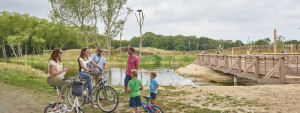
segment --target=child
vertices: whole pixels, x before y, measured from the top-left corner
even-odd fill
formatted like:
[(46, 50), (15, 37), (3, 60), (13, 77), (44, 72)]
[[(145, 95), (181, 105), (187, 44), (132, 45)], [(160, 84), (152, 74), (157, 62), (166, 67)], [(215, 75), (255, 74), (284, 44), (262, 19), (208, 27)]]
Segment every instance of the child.
[(150, 83), (150, 87), (149, 85), (150, 89), (151, 103), (151, 104), (156, 105), (156, 99), (155, 101), (157, 94), (157, 90), (159, 86), (159, 84), (156, 80), (155, 77), (156, 79), (157, 73), (155, 71), (151, 71), (153, 72), (150, 72), (150, 76), (151, 78)]
[(138, 76), (138, 72), (137, 69), (134, 69), (130, 72), (132, 73), (131, 75), (132, 79), (128, 82), (128, 88), (127, 93), (130, 93), (130, 99), (129, 103), (130, 109), (130, 113), (133, 113), (133, 109), (135, 105), (136, 106), (137, 112), (137, 113), (141, 113), (140, 112), (141, 101), (139, 88), (141, 87), (141, 90), (143, 90), (143, 88), (142, 84), (140, 80), (136, 78)]

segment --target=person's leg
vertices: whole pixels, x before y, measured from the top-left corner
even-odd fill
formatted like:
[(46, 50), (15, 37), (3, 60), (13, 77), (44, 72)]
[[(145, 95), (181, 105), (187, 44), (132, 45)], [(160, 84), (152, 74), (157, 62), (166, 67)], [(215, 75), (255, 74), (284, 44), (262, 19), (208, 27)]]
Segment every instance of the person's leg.
[(130, 113), (133, 113), (133, 107), (130, 107)]
[(83, 72), (81, 72), (77, 73), (81, 76), (79, 77), (83, 77), (85, 80), (85, 82), (83, 86), (84, 90), (85, 89), (89, 87), (87, 86), (91, 84), (91, 80), (92, 78), (90, 74)]
[(128, 86), (127, 88), (128, 82), (132, 79), (131, 75), (127, 75), (127, 73), (124, 80), (125, 92), (126, 96), (125, 100), (128, 100), (129, 98), (128, 94), (129, 95), (128, 91), (127, 93)]
[(65, 78), (54, 76), (56, 77), (47, 77), (47, 83), (52, 86), (58, 86), (59, 92), (58, 100), (56, 101), (63, 102), (62, 97), (65, 91), (66, 91), (66, 87), (64, 90), (63, 87), (64, 85), (68, 87), (70, 84), (64, 82), (66, 81), (62, 80)]
[(140, 112), (141, 101), (140, 96), (135, 97), (136, 99), (136, 107), (137, 113), (141, 113)]
[(92, 74), (91, 73), (92, 79), (92, 86), (95, 86), (96, 84), (97, 83), (95, 79), (96, 79), (96, 75)]
[(131, 97), (133, 98), (130, 98), (129, 105), (130, 109), (130, 113), (133, 113), (133, 111), (136, 99), (135, 101), (135, 97)]

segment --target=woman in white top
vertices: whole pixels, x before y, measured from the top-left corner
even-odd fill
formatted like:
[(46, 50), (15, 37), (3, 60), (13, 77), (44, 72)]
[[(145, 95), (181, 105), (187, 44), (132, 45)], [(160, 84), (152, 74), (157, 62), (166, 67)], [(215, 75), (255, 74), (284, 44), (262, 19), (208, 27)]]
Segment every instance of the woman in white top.
[(52, 52), (50, 58), (50, 60), (48, 64), (48, 73), (49, 71), (47, 78), (47, 83), (52, 86), (58, 86), (59, 92), (60, 92), (58, 97), (57, 102), (65, 102), (62, 99), (62, 97), (66, 90), (71, 84), (71, 82), (67, 80), (68, 81), (64, 81), (64, 75), (67, 71), (67, 66), (63, 67), (61, 63), (61, 57), (63, 52), (62, 51), (60, 48), (55, 48)]
[[(95, 63), (91, 59), (89, 56), (89, 49), (86, 47), (81, 50), (80, 56), (78, 60), (79, 66), (79, 71), (78, 75), (79, 75), (83, 78), (85, 79), (84, 90), (87, 88), (88, 88), (90, 92), (92, 89), (92, 77), (89, 72), (89, 68), (91, 64), (96, 67), (100, 69), (100, 70), (104, 70), (102, 68)], [(93, 96), (91, 99), (91, 103), (92, 107), (96, 107), (93, 102)], [(88, 94), (90, 95), (93, 93), (91, 92)]]

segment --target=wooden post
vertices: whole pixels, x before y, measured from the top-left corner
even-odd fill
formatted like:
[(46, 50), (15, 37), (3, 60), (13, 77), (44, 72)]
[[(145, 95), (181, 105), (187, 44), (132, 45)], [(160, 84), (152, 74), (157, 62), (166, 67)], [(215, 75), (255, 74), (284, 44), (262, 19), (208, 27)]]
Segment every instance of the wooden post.
[(228, 64), (229, 66), (228, 61), (228, 55), (226, 55), (225, 58), (225, 63), (226, 71), (229, 67)]
[(293, 53), (293, 45), (291, 43), (291, 53)]
[(274, 31), (274, 53), (277, 53), (277, 48), (276, 41), (277, 43), (276, 39), (277, 41), (276, 37), (277, 39), (276, 34), (276, 28)]
[(241, 73), (241, 56), (238, 56), (238, 61), (239, 59), (238, 64), (238, 73)]
[(256, 61), (255, 68), (255, 76), (258, 77), (259, 77), (259, 57), (255, 57), (255, 63)]
[(280, 57), (279, 59), (281, 63), (280, 66), (281, 64), (280, 69), (280, 82), (283, 83), (286, 81), (285, 74), (285, 61), (284, 57)]
[(267, 66), (266, 65), (267, 61), (266, 63), (266, 56), (265, 59), (265, 75), (267, 75), (266, 70)]

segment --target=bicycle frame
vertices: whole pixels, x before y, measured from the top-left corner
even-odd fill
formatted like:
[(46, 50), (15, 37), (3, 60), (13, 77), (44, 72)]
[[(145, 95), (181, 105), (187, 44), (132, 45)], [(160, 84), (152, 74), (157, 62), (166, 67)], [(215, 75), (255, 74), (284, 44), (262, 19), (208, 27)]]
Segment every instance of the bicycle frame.
[[(101, 76), (100, 80), (99, 80), (97, 85), (94, 85), (96, 86), (92, 88), (92, 90), (87, 92), (87, 94), (91, 92), (93, 93), (89, 96), (87, 97), (91, 98), (96, 92), (102, 88), (104, 88), (106, 86), (105, 83), (105, 82)], [(105, 93), (106, 94), (106, 90), (105, 91), (104, 95)], [(105, 98), (106, 98), (106, 96), (105, 94)], [(103, 72), (102, 74), (104, 74)], [(100, 75), (99, 74), (99, 76), (100, 76)], [(96, 90), (95, 91), (95, 89), (96, 89)]]
[[(154, 113), (154, 110), (152, 109), (153, 105), (149, 102), (145, 103), (141, 103), (142, 107), (149, 113)], [(147, 110), (149, 109), (145, 107), (147, 106), (143, 106), (146, 105), (150, 107), (150, 110)]]

